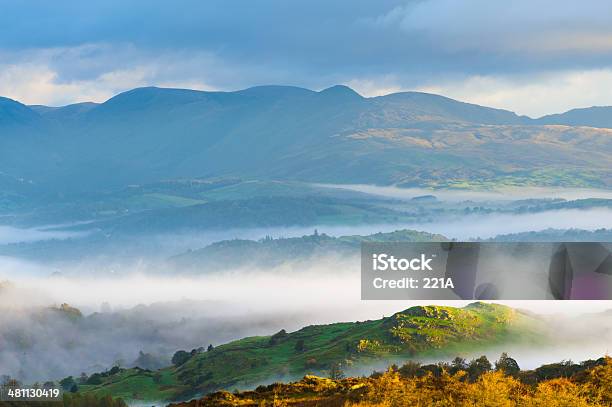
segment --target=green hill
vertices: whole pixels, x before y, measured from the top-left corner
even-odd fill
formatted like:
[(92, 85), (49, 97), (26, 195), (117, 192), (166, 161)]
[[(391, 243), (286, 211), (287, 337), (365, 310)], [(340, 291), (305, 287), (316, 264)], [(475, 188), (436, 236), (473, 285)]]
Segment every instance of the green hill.
[(418, 358), (448, 356), (481, 350), (496, 345), (516, 344), (523, 341), (534, 344), (542, 340), (544, 336), (537, 318), (506, 306), (481, 303), (474, 303), (462, 308), (435, 306), (417, 306), (378, 320), (309, 326), (290, 334), (283, 330), (271, 336), (251, 337), (228, 343), (206, 351), (185, 352), (174, 358), (175, 366), (153, 371), (138, 369), (116, 369), (90, 378), (90, 384), (81, 386), (79, 391), (99, 395), (110, 394), (130, 399), (159, 400), (177, 399), (222, 389), (244, 388), (271, 381), (296, 379), (306, 374), (325, 374), (338, 365), (346, 371), (366, 370), (375, 364)]

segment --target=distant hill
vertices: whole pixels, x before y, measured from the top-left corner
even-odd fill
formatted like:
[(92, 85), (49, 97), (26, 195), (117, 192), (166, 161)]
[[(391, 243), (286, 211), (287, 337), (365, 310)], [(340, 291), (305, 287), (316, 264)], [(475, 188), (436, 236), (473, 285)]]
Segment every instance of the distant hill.
[(312, 182), (390, 184), (464, 188), (503, 185), (612, 186), (612, 143), (609, 130), (574, 125), (608, 126), (605, 113), (581, 116), (569, 126), (552, 126), (561, 120), (553, 117), (534, 120), (506, 111), (460, 102), (440, 96), (415, 92), (407, 92), (366, 99), (346, 86), (337, 86), (318, 92), (290, 86), (261, 86), (234, 92), (209, 92), (177, 89), (141, 88), (122, 93), (101, 104), (83, 103), (62, 107), (29, 106), (4, 98), (0, 99), (0, 172), (31, 181), (38, 191), (49, 198), (64, 199), (71, 194), (123, 188), (128, 185), (152, 183), (167, 179), (203, 177), (239, 177), (253, 179), (276, 179)]
[(334, 256), (353, 255), (359, 252), (361, 242), (422, 242), (449, 241), (445, 236), (411, 230), (399, 230), (394, 232), (384, 233), (378, 233), (366, 236), (355, 235), (351, 236), (334, 237), (317, 233), (312, 235), (292, 238), (282, 238), (276, 239), (268, 238), (257, 241), (240, 239), (220, 241), (200, 249), (191, 251), (170, 258), (167, 263), (176, 272), (207, 272), (214, 271), (218, 268), (254, 266), (263, 267), (273, 267), (289, 261), (304, 261), (325, 256)]
[(60, 107), (51, 107), (40, 105), (34, 105), (28, 106), (44, 118), (58, 120), (68, 120), (72, 118), (76, 118), (81, 115), (95, 108), (99, 104), (91, 102), (83, 102)]
[(556, 114), (545, 116), (537, 120), (536, 123), (549, 124), (556, 124), (570, 126), (583, 126), (603, 128), (612, 128), (612, 106), (596, 106), (588, 108), (573, 109), (567, 112), (560, 114)]
[[(299, 237), (274, 239), (268, 238), (257, 241), (240, 239), (219, 241), (200, 249), (190, 251), (171, 257), (166, 263), (176, 273), (206, 273), (226, 268), (253, 267), (273, 267), (290, 261), (302, 262), (326, 256), (342, 256), (359, 255), (360, 242), (438, 242), (452, 240), (442, 235), (410, 230), (398, 230), (393, 232), (372, 234), (367, 236), (358, 235), (334, 237), (323, 234), (316, 234)], [(499, 235), (485, 241), (496, 242), (603, 242), (612, 241), (612, 229), (601, 229), (593, 231), (574, 229), (550, 229), (512, 234)]]
[(383, 107), (412, 113), (412, 119), (419, 119), (425, 121), (431, 121), (432, 118), (443, 121), (454, 120), (454, 121), (494, 125), (506, 125), (513, 124), (518, 125), (525, 124), (529, 124), (533, 121), (525, 116), (519, 116), (512, 112), (501, 109), (490, 108), (468, 103), (458, 101), (442, 96), (433, 94), (418, 92), (402, 92), (373, 98), (374, 103), (378, 104)]
[[(17, 130), (14, 128), (33, 126), (40, 123), (41, 117), (34, 111), (28, 107), (18, 102), (8, 98), (0, 97), (0, 126), (4, 128)], [(4, 135), (4, 137), (8, 137), (10, 135)]]
[(612, 241), (612, 229), (606, 229), (602, 228), (594, 231), (590, 231), (577, 229), (568, 229), (564, 230), (554, 229), (550, 229), (539, 231), (533, 231), (511, 234), (499, 235), (489, 240), (501, 242), (557, 242), (608, 242)]
[(181, 232), (208, 229), (296, 226), (308, 226), (320, 223), (333, 224), (382, 223), (402, 222), (411, 219), (408, 214), (368, 203), (328, 197), (314, 196), (295, 197), (291, 196), (277, 196), (273, 197), (256, 197), (249, 199), (212, 201), (203, 203), (193, 202), (189, 205), (146, 210), (92, 223), (80, 224), (68, 228), (72, 230), (85, 230), (98, 229), (121, 234), (166, 233), (172, 231)]
[(378, 320), (309, 326), (292, 333), (282, 331), (270, 336), (246, 338), (215, 347), (174, 354), (174, 366), (155, 371), (136, 369), (116, 370), (114, 374), (97, 375), (96, 384), (80, 386), (80, 391), (99, 395), (109, 394), (130, 398), (136, 393), (144, 400), (165, 400), (205, 393), (221, 389), (231, 389), (280, 380), (291, 380), (309, 374), (325, 374), (334, 366), (340, 365), (346, 370), (366, 369), (373, 364), (426, 357), (455, 355), (468, 350), (483, 350), (493, 346), (523, 343), (536, 345), (546, 338), (539, 318), (505, 306), (481, 303), (474, 303), (462, 308), (435, 306), (417, 306)]

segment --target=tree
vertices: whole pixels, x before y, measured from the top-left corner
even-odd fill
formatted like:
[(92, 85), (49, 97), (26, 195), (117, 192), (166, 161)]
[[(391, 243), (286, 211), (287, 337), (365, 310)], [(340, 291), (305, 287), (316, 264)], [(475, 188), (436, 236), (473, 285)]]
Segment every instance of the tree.
[(480, 377), (484, 373), (491, 371), (492, 366), (487, 357), (484, 355), (480, 357), (471, 361), (468, 366), (468, 374), (471, 380), (474, 381)]
[(190, 358), (191, 357), (190, 353), (183, 350), (176, 351), (172, 358), (171, 361), (176, 367), (180, 366), (187, 362)]
[(76, 383), (73, 377), (74, 376), (69, 376), (59, 381), (59, 383), (63, 390), (66, 391), (71, 391), (73, 387), (74, 385), (75, 387)]
[(156, 356), (150, 353), (146, 353), (142, 351), (139, 351), (139, 355), (137, 359), (133, 362), (133, 366), (138, 367), (149, 370), (155, 370), (161, 368), (165, 366), (165, 362)]
[(89, 385), (97, 385), (102, 384), (103, 380), (102, 379), (102, 375), (99, 373), (94, 373), (88, 378), (86, 383)]
[(332, 364), (329, 370), (329, 378), (333, 380), (340, 380), (344, 378), (345, 378), (345, 376), (340, 363), (336, 363)]
[(51, 389), (55, 388), (55, 383), (52, 381), (46, 381), (45, 383), (44, 381), (43, 388), (46, 389)]
[(520, 368), (516, 360), (508, 356), (507, 352), (503, 352), (500, 357), (498, 361), (495, 362), (495, 370), (500, 371), (507, 375), (515, 377), (520, 373)]
[(400, 367), (398, 371), (401, 376), (405, 378), (411, 378), (415, 377), (420, 374), (419, 373), (421, 369), (421, 364), (418, 362), (412, 361), (408, 361)]
[(305, 344), (303, 339), (299, 339), (296, 343), (294, 349), (298, 352), (303, 352), (305, 349)]
[(114, 375), (120, 372), (121, 372), (122, 369), (120, 368), (118, 364), (117, 364), (114, 366), (108, 371), (109, 375)]
[(439, 377), (441, 376), (443, 371), (443, 367), (439, 364), (429, 364), (421, 366), (421, 370), (425, 375), (428, 371), (429, 372), (435, 377)]
[(450, 374), (454, 374), (460, 371), (468, 369), (468, 365), (467, 360), (458, 356), (454, 358), (450, 365)]
[[(521, 384), (516, 379), (506, 376), (500, 372), (493, 372), (489, 371), (482, 374), (474, 383), (469, 386), (467, 405), (474, 406), (516, 407), (519, 403), (521, 395)], [(547, 405), (535, 404), (538, 406), (548, 407), (557, 406), (557, 404)], [(529, 403), (525, 405), (534, 405)]]
[(211, 344), (209, 344), (207, 348), (207, 352), (211, 352), (214, 348), (215, 347)]
[(278, 344), (286, 338), (288, 337), (288, 333), (284, 330), (286, 329), (281, 329), (280, 331), (271, 336), (269, 341), (269, 345), (273, 346)]
[(15, 379), (8, 375), (3, 375), (2, 378), (2, 387), (15, 388), (17, 388), (21, 387), (21, 383), (16, 379)]

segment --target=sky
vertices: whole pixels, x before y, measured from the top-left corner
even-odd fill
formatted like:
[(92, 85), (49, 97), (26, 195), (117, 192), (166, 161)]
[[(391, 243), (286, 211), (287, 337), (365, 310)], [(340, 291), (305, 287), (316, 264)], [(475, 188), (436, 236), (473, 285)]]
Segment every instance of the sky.
[(612, 105), (612, 2), (605, 0), (584, 0), (580, 2), (517, 0), (506, 2), (483, 0), (208, 0), (146, 1), (90, 0), (86, 2), (59, 0), (32, 0), (22, 1), (0, 0), (0, 94), (28, 104), (62, 105), (84, 101), (101, 102), (122, 91), (142, 86), (178, 87), (207, 90), (236, 90), (263, 84), (287, 84), (318, 90), (337, 84), (346, 84), (367, 97), (401, 91), (416, 90), (441, 94), (464, 101), (511, 110), (534, 117), (594, 105)]

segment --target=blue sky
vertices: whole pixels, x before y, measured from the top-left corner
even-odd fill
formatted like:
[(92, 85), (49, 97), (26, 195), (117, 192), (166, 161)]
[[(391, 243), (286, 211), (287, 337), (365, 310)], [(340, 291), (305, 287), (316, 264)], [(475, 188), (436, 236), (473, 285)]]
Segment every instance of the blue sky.
[(347, 84), (368, 97), (404, 90), (426, 91), (535, 116), (584, 106), (612, 104), (612, 2), (601, 0), (575, 2), (515, 0), (511, 2), (483, 0), (422, 0), (414, 1), (380, 0), (376, 1), (264, 0), (88, 1), (38, 0), (20, 1), (0, 0), (0, 94), (28, 103), (59, 105), (86, 100), (103, 101), (119, 92), (139, 86), (151, 85), (214, 90), (233, 90), (261, 84), (287, 84), (320, 89), (336, 84)]

